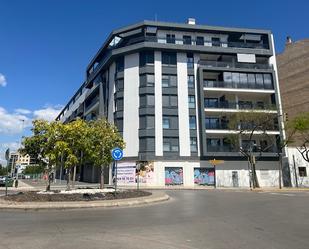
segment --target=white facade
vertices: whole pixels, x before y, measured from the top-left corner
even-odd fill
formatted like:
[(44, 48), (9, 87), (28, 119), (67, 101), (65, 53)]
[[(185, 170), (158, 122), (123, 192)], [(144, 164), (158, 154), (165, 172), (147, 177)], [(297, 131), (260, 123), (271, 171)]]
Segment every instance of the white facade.
[[(290, 147), (287, 149), (288, 153), (288, 160), (290, 168), (292, 183), (292, 187), (296, 187), (298, 183), (298, 187), (309, 187), (309, 163), (305, 161), (301, 155), (301, 153), (294, 147)], [(302, 170), (302, 172), (305, 172), (305, 176), (300, 174), (300, 170)]]

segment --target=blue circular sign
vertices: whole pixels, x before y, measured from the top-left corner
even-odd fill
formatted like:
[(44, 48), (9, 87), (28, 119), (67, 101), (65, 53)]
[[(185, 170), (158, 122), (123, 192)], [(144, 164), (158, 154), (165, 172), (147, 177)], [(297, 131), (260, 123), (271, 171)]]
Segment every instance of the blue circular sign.
[(112, 155), (113, 159), (117, 161), (122, 159), (123, 157), (123, 151), (119, 148), (114, 148), (112, 151)]

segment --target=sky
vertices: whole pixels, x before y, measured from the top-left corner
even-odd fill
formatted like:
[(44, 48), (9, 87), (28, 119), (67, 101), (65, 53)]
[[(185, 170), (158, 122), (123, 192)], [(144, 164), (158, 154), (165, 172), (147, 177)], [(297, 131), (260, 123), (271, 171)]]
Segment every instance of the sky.
[(282, 52), (288, 34), (294, 40), (309, 38), (309, 20), (308, 15), (309, 1), (303, 0), (256, 0), (229, 0), (211, 1), (207, 0), (183, 1), (158, 0), (154, 1), (138, 1), (70, 0), (0, 0), (0, 163), (5, 164), (3, 152), (9, 147), (12, 151), (18, 149), (22, 136), (30, 136), (31, 120), (39, 118), (53, 120), (85, 79), (86, 66), (112, 30), (118, 28), (144, 20), (154, 20), (184, 23), (188, 17), (195, 17), (197, 24), (234, 27), (270, 29), (274, 35), (277, 52)]

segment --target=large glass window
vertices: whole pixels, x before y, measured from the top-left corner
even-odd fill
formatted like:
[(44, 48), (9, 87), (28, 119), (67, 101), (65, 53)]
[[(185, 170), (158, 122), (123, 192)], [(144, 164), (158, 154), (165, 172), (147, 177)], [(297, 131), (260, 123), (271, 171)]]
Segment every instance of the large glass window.
[(144, 96), (140, 96), (140, 106), (143, 107), (151, 107), (155, 105), (155, 96), (153, 95), (142, 95)]
[(220, 139), (218, 138), (209, 138), (206, 140), (207, 146), (207, 150), (212, 152), (219, 151), (220, 151)]
[(188, 75), (188, 88), (194, 88), (194, 75)]
[(191, 152), (197, 152), (197, 138), (195, 137), (191, 137), (190, 140), (190, 148)]
[(249, 88), (254, 88), (255, 86), (256, 81), (255, 80), (255, 74), (248, 74), (248, 84)]
[(151, 65), (155, 64), (154, 63), (154, 51), (142, 51), (142, 53), (141, 51), (139, 55), (140, 61), (139, 59), (140, 63), (140, 66), (144, 66), (148, 64)]
[(193, 95), (189, 95), (188, 98), (188, 102), (189, 108), (195, 108), (195, 96)]
[(240, 77), (239, 73), (232, 73), (232, 82), (238, 84), (240, 81)]
[(140, 116), (140, 129), (153, 129), (155, 126), (155, 117), (153, 116), (147, 115), (149, 116)]
[(178, 138), (172, 138), (164, 137), (163, 140), (163, 151), (166, 152), (178, 152), (179, 150), (179, 142)]
[(218, 108), (218, 99), (216, 98), (205, 98), (204, 101), (204, 107), (211, 108)]
[(264, 82), (264, 87), (268, 89), (272, 89), (273, 87), (272, 82), (272, 78), (270, 74), (263, 74)]
[(189, 125), (190, 129), (196, 129), (196, 116), (189, 116)]
[(224, 72), (223, 74), (224, 82), (232, 82), (232, 73), (230, 72)]
[(206, 129), (217, 129), (221, 128), (219, 126), (219, 118), (205, 118), (205, 123)]
[(220, 45), (220, 38), (213, 37), (211, 38), (212, 44), (212, 46), (216, 46), (219, 47)]
[(240, 78), (240, 86), (241, 88), (245, 88), (247, 87), (248, 79), (248, 78), (246, 73), (241, 73), (239, 74)]
[(176, 53), (174, 52), (162, 52), (162, 64), (166, 66), (172, 66), (177, 64), (177, 62)]
[(264, 87), (263, 80), (263, 75), (261, 74), (256, 74), (256, 87), (259, 88), (263, 88)]

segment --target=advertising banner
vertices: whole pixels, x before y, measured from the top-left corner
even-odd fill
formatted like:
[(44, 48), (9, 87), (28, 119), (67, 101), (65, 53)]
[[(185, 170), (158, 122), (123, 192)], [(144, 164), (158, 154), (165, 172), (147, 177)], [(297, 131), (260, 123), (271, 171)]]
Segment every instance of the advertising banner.
[(153, 162), (149, 162), (141, 168), (139, 172), (139, 176), (138, 178), (140, 183), (149, 184), (154, 184), (154, 164)]
[(132, 184), (135, 183), (136, 164), (135, 162), (118, 162), (117, 167), (117, 183), (120, 185)]

